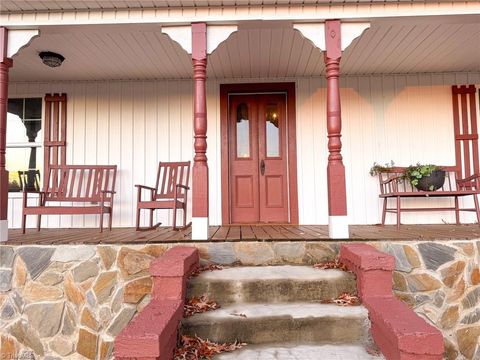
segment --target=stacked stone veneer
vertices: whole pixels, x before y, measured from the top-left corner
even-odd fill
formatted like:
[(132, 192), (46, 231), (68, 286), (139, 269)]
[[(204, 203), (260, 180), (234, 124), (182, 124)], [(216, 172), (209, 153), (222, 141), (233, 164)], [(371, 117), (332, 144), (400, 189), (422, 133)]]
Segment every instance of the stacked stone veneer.
[[(152, 284), (148, 271), (151, 261), (174, 245), (140, 245), (81, 245), (33, 246), (0, 246), (0, 359), (8, 359), (33, 354), (36, 359), (112, 359), (114, 339), (139, 310), (149, 303)], [(373, 246), (394, 256), (396, 260), (393, 285), (396, 295), (414, 308), (417, 313), (444, 333), (447, 359), (480, 359), (480, 240), (468, 241), (414, 242), (387, 241), (369, 242)], [(228, 265), (242, 264), (246, 265), (283, 264), (287, 263), (310, 264), (336, 258), (340, 242), (308, 242), (295, 242), (185, 243), (199, 249), (201, 260)]]

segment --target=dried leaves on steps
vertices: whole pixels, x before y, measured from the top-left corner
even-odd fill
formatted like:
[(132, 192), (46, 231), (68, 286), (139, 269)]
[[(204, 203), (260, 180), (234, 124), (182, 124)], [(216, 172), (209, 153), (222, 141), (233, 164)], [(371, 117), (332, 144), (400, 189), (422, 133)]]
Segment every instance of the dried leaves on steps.
[(323, 262), (323, 263), (314, 264), (314, 268), (321, 269), (338, 269), (344, 271), (349, 271), (345, 264), (341, 263), (337, 258), (336, 260), (332, 261)]
[(327, 304), (335, 304), (341, 306), (356, 306), (360, 305), (360, 301), (357, 295), (355, 295), (344, 292), (336, 299), (327, 300), (323, 300), (322, 303)]
[(370, 355), (374, 356), (375, 357), (379, 357), (381, 356), (381, 352), (376, 345), (376, 344), (372, 343), (374, 344), (367, 344), (365, 348), (366, 352)]
[(190, 299), (185, 303), (184, 308), (184, 317), (188, 317), (198, 313), (202, 313), (210, 310), (214, 310), (220, 308), (220, 305), (214, 301), (208, 299), (207, 295), (202, 295), (200, 298), (194, 297)]
[(240, 348), (246, 345), (245, 343), (240, 343), (236, 342), (232, 344), (220, 344), (211, 342), (208, 340), (204, 340), (198, 337), (181, 336), (180, 343), (175, 351), (174, 360), (192, 360), (211, 359), (215, 355), (224, 352), (230, 352)]
[(209, 264), (211, 265), (200, 266), (193, 270), (190, 276), (193, 277), (195, 277), (199, 275), (203, 272), (207, 271), (222, 270), (223, 268), (222, 266), (213, 264)]

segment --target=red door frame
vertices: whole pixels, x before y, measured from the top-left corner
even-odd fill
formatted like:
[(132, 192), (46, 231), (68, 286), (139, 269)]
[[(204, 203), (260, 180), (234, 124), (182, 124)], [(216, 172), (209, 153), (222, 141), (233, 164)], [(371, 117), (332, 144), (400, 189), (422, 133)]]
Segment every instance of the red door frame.
[(230, 222), (230, 203), (229, 190), (230, 186), (229, 169), (228, 124), (228, 95), (231, 93), (239, 94), (246, 93), (263, 93), (284, 92), (287, 96), (287, 126), (288, 136), (287, 140), (288, 154), (289, 205), (289, 216), (291, 224), (298, 224), (299, 220), (298, 213), (297, 165), (296, 138), (296, 112), (295, 83), (290, 82), (288, 83), (256, 83), (220, 84), (220, 104), (221, 126), (221, 166), (222, 212), (222, 224), (227, 226)]

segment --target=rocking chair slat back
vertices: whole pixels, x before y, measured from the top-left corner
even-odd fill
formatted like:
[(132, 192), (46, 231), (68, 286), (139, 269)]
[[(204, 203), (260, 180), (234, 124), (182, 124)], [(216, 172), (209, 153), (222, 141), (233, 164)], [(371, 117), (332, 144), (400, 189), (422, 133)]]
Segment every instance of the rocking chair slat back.
[(26, 171), (18, 171), (18, 175), (20, 183), (20, 187), (23, 191), (25, 189), (39, 191), (40, 189), (40, 171), (38, 170), (28, 170)]
[[(155, 199), (174, 199), (175, 189), (177, 184), (188, 186), (189, 181), (190, 161), (186, 162), (160, 162), (159, 165), (157, 178)], [(181, 187), (177, 187), (177, 197), (183, 196), (186, 190)]]

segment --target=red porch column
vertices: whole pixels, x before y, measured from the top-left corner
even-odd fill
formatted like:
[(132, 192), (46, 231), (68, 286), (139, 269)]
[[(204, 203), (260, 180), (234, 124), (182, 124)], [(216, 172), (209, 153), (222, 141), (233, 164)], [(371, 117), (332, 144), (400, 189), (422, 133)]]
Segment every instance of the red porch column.
[(341, 25), (339, 20), (327, 20), (325, 24), (325, 30), (326, 50), (324, 56), (326, 67), (327, 89), (327, 120), (328, 148), (329, 152), (327, 172), (328, 190), (329, 214), (329, 234), (330, 238), (348, 238), (349, 236), (347, 213), (345, 170), (342, 160), (341, 150), (342, 146), (341, 139), (341, 111), (339, 86), (340, 62), (342, 53), (341, 42)]
[(7, 220), (8, 208), (8, 172), (6, 169), (6, 141), (7, 119), (8, 86), (8, 72), (13, 63), (11, 59), (7, 57), (7, 40), (8, 31), (5, 27), (0, 27), (0, 109), (0, 242), (7, 241), (8, 237), (8, 224)]
[(208, 237), (208, 168), (206, 152), (207, 148), (207, 144), (206, 87), (207, 47), (206, 35), (207, 28), (205, 23), (194, 23), (192, 26), (192, 54), (194, 85), (194, 147), (195, 153), (193, 166), (192, 195), (193, 206), (192, 207), (192, 239), (207, 239)]

